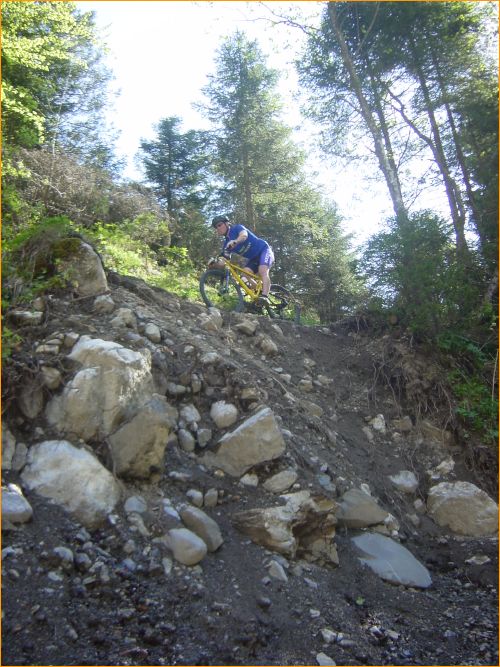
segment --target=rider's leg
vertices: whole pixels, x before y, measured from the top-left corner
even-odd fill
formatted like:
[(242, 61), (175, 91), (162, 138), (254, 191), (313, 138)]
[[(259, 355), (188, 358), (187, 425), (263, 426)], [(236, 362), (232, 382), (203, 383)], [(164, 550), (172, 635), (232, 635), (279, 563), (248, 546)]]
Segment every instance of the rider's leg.
[(270, 290), (271, 284), (269, 273), (269, 267), (265, 265), (259, 265), (258, 272), (262, 280), (263, 285), (262, 290), (262, 296), (268, 296)]
[(263, 283), (262, 294), (263, 297), (267, 297), (270, 291), (271, 283), (269, 273), (271, 267), (274, 261), (274, 255), (272, 249), (268, 246), (261, 254), (259, 259), (259, 263), (258, 272), (261, 278)]

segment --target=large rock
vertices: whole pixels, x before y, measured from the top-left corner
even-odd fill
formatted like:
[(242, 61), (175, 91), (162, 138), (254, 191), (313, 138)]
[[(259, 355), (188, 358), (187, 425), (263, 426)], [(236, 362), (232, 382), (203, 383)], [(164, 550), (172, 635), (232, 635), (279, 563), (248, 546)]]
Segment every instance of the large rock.
[(74, 447), (71, 443), (63, 440), (54, 440), (41, 442), (30, 447), (25, 468), (22, 474), (22, 481), (27, 488), (55, 501), (70, 513), (80, 522), (91, 529), (98, 526), (114, 508), (120, 498), (120, 487), (110, 472), (87, 450)]
[(338, 560), (333, 540), (335, 533), (335, 501), (322, 497), (312, 497), (309, 491), (303, 491), (282, 496), (287, 503), (283, 506), (246, 510), (233, 515), (233, 523), (237, 529), (251, 538), (254, 542), (291, 558), (298, 554), (311, 559), (320, 559), (337, 564)]
[[(80, 296), (97, 296), (108, 290), (108, 286), (106, 276), (100, 258), (90, 245), (75, 238), (63, 239), (60, 244), (66, 243), (68, 247), (66, 254), (68, 255), (67, 259), (62, 258), (59, 266), (60, 270), (69, 280), (72, 285), (75, 292)], [(64, 247), (61, 247), (61, 251), (64, 251)]]
[(104, 439), (117, 429), (120, 424), (137, 412), (138, 407), (147, 402), (153, 391), (153, 379), (151, 373), (151, 359), (148, 350), (137, 352), (124, 347), (118, 343), (82, 336), (68, 357), (79, 362), (83, 367), (66, 386), (61, 394), (56, 396), (48, 403), (45, 413), (49, 424), (55, 427), (61, 435), (88, 440), (95, 438)]
[(456, 482), (452, 483), (442, 482), (431, 488), (428, 495), (427, 504), (428, 514), (441, 526), (446, 527), (458, 534), (476, 537), (491, 535), (498, 533), (498, 505), (483, 491), (473, 484), (466, 482)]
[(116, 474), (126, 477), (147, 478), (153, 472), (163, 468), (165, 448), (170, 430), (176, 425), (177, 417), (177, 410), (168, 404), (165, 398), (155, 393), (148, 403), (141, 408), (132, 418), (108, 438)]
[(388, 512), (384, 510), (379, 506), (374, 498), (360, 489), (354, 488), (345, 492), (339, 501), (337, 513), (337, 517), (339, 525), (349, 528), (363, 528), (372, 525), (383, 523), (388, 516)]
[(389, 538), (376, 533), (365, 533), (351, 539), (361, 553), (359, 559), (383, 579), (392, 583), (402, 585), (423, 588), (428, 588), (432, 582), (428, 571), (406, 548)]
[(204, 463), (210, 466), (219, 468), (231, 475), (239, 477), (252, 467), (258, 464), (272, 460), (282, 455), (285, 450), (285, 443), (281, 432), (272, 411), (268, 408), (263, 408), (241, 424), (234, 431), (227, 433), (219, 440), (218, 449), (215, 454), (211, 452), (207, 453), (203, 459)]

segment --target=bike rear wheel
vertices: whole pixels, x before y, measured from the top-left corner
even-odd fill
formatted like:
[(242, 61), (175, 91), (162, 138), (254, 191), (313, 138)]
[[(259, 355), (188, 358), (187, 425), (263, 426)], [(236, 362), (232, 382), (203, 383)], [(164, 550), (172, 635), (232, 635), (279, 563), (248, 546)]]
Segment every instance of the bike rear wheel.
[(292, 319), (298, 324), (300, 320), (300, 306), (295, 301), (291, 292), (285, 288), (276, 284), (272, 284), (268, 295), (269, 301), (267, 308), (269, 316), (275, 319)]
[(213, 307), (240, 312), (244, 309), (244, 304), (243, 295), (240, 286), (236, 284), (224, 269), (209, 269), (201, 275), (199, 287), (202, 298), (207, 307)]

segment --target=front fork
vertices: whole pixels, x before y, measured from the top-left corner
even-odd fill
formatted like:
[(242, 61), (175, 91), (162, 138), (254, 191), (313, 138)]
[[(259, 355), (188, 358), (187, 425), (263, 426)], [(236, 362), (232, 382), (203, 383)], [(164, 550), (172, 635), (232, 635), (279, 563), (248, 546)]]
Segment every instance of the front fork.
[(230, 273), (228, 269), (227, 270), (226, 268), (224, 277), (221, 280), (221, 284), (219, 290), (219, 295), (227, 294), (229, 289)]

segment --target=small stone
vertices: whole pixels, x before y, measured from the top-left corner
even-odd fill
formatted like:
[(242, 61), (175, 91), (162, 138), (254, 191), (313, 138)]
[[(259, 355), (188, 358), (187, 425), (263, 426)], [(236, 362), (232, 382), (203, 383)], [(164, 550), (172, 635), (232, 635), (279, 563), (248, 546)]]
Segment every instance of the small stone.
[(326, 654), (322, 652), (321, 652), (316, 655), (316, 658), (318, 665), (328, 666), (329, 665), (334, 666), (337, 664), (336, 663), (331, 657)]
[(257, 603), (261, 608), (266, 609), (270, 607), (272, 603), (269, 597), (262, 596), (258, 598), (257, 599)]
[(323, 640), (327, 643), (334, 643), (337, 639), (337, 633), (328, 628), (324, 628), (321, 630), (321, 634), (323, 638)]
[(195, 489), (191, 489), (187, 491), (186, 495), (192, 504), (196, 506), (197, 507), (202, 507), (203, 505), (203, 493)]
[(217, 505), (218, 501), (218, 493), (217, 489), (213, 488), (211, 488), (205, 493), (204, 498), (204, 506), (210, 508), (210, 507), (214, 507)]

